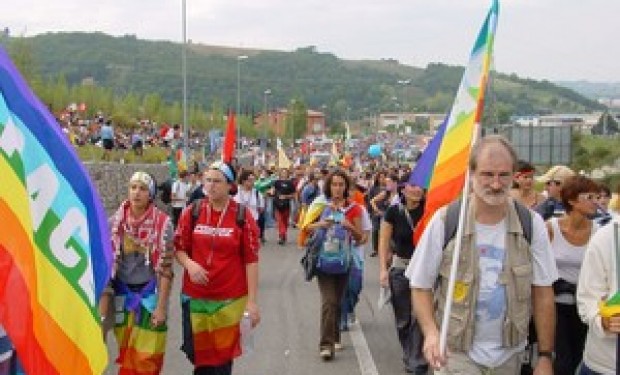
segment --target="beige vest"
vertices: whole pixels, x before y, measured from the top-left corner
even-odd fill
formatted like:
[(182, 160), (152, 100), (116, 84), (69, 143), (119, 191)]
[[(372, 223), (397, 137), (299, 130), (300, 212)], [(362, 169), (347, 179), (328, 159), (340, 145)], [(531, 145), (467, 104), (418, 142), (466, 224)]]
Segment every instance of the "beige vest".
[[(512, 198), (508, 204), (506, 249), (503, 268), (498, 281), (506, 286), (506, 314), (503, 326), (502, 336), (503, 346), (507, 348), (514, 347), (522, 343), (527, 337), (531, 311), (531, 293), (533, 277), (532, 260), (530, 246), (524, 237), (520, 222)], [(447, 343), (450, 350), (461, 352), (469, 352), (473, 343), (475, 319), (475, 313), (480, 281), (479, 266), (479, 253), (476, 247), (475, 220), (475, 202), (472, 200), (467, 209), (454, 293), (449, 325)], [(455, 239), (452, 239), (443, 251), (435, 297), (437, 308), (436, 319), (440, 324), (443, 317)], [(446, 211), (444, 206), (441, 217), (445, 219)]]

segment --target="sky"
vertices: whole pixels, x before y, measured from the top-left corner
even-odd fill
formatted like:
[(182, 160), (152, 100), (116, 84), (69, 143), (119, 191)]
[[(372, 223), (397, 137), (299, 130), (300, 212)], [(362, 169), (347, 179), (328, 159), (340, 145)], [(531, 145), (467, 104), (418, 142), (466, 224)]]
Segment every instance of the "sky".
[[(422, 67), (432, 62), (459, 65), (466, 65), (476, 36), (492, 0), (186, 0), (187, 38), (194, 43), (235, 47), (292, 51), (299, 47), (315, 46), (319, 52), (328, 52), (344, 59), (372, 59), (393, 58), (403, 64)], [(495, 45), (495, 71), (534, 79), (609, 82), (620, 82), (620, 50), (618, 43), (620, 32), (620, 0), (500, 0), (500, 14)], [(8, 27), (12, 36), (23, 35), (29, 36), (52, 31), (99, 31), (113, 35), (135, 34), (139, 39), (182, 41), (182, 0), (3, 0), (3, 12), (0, 22), (1, 29)]]

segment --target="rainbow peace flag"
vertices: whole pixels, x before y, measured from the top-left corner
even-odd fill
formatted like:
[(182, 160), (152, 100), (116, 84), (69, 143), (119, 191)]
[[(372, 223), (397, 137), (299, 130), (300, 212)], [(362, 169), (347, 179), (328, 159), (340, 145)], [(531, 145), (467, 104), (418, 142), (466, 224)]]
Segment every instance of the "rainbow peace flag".
[(240, 343), (240, 324), (247, 302), (247, 296), (223, 301), (218, 301), (199, 299), (193, 299), (182, 295), (183, 333), (183, 343), (181, 348), (196, 367), (205, 366), (217, 366), (227, 363), (242, 354)]
[(30, 90), (4, 50), (0, 49), (0, 319), (13, 343), (27, 374), (45, 375), (52, 374), (102, 374), (107, 364), (107, 350), (103, 341), (97, 303), (110, 274), (112, 255), (107, 223), (98, 195), (75, 152), (52, 115)]
[(471, 54), (469, 63), (466, 68), (452, 107), (445, 121), (439, 128), (436, 134), (427, 147), (412, 172), (409, 181), (419, 186), (427, 188), (427, 195), (424, 215), (414, 233), (414, 242), (418, 241), (428, 222), (436, 210), (454, 200), (462, 191), (467, 170), (471, 146), (472, 135), (476, 124), (479, 124), (483, 111), (485, 90), (487, 85), (499, 10), (498, 0), (494, 0), (480, 31)]

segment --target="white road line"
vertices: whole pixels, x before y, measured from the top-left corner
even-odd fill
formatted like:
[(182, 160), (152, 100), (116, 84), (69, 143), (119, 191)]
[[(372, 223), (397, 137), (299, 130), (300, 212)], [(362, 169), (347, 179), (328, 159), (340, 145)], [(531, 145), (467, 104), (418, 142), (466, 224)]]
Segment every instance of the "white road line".
[(361, 373), (361, 375), (379, 375), (377, 368), (371, 354), (359, 321), (349, 325), (349, 333), (358, 361)]

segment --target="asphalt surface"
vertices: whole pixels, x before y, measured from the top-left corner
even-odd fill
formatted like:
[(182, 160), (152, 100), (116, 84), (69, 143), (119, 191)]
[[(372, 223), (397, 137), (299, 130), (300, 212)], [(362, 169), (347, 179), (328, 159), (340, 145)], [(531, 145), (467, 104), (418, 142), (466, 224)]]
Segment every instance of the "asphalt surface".
[[(260, 267), (259, 298), (262, 320), (254, 333), (254, 352), (237, 359), (234, 363), (233, 375), (327, 375), (331, 374), (354, 375), (405, 374), (400, 347), (398, 343), (391, 306), (378, 311), (377, 302), (379, 293), (378, 280), (378, 259), (369, 257), (367, 248), (363, 290), (356, 311), (358, 323), (352, 327), (352, 331), (343, 333), (342, 340), (345, 349), (337, 353), (335, 359), (325, 363), (318, 356), (319, 326), (319, 292), (316, 281), (308, 282), (304, 281), (300, 264), (301, 251), (297, 249), (292, 240), (298, 232), (294, 229), (289, 229), (289, 243), (284, 246), (278, 245), (275, 230), (267, 229), (267, 242), (261, 250)], [(170, 302), (169, 329), (163, 375), (192, 374), (192, 366), (179, 349), (181, 342), (181, 327), (179, 295), (181, 270), (177, 270)], [(113, 335), (108, 334), (108, 341), (111, 363), (116, 358), (116, 348)], [(106, 374), (116, 374), (115, 368), (112, 364)]]

